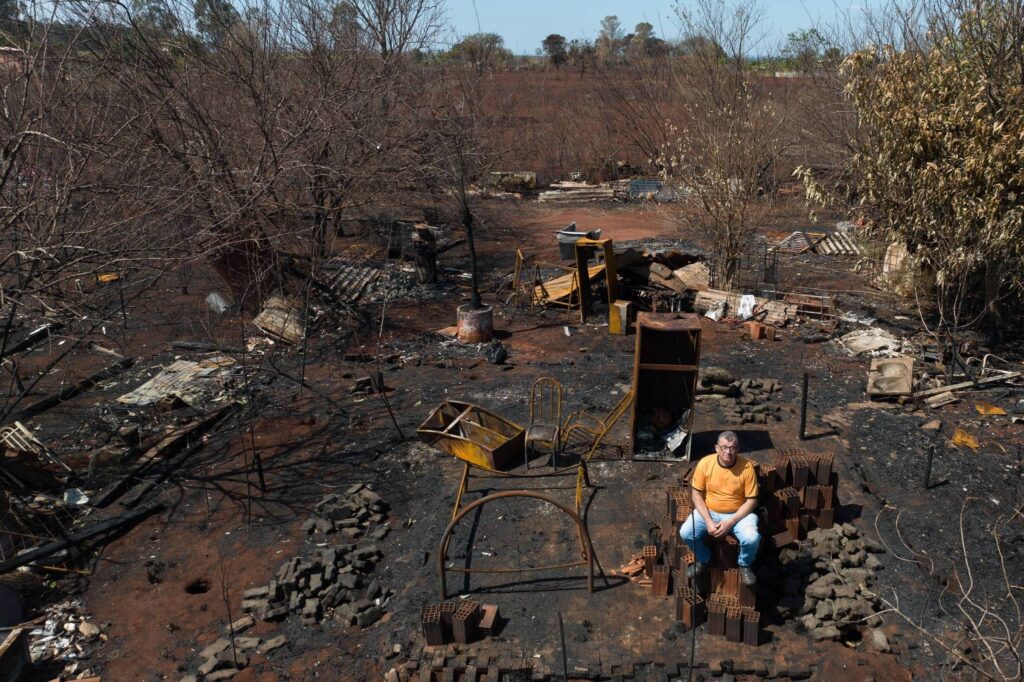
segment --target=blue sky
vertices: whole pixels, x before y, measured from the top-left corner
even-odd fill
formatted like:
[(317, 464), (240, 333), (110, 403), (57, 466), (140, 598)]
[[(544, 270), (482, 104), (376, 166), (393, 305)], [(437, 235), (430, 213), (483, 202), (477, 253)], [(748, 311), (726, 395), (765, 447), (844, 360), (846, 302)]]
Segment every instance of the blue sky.
[[(647, 21), (655, 27), (655, 34), (664, 38), (675, 38), (679, 35), (673, 12), (675, 3), (669, 0), (474, 0), (447, 0), (448, 18), (458, 36), (480, 32), (492, 32), (503, 36), (507, 47), (517, 54), (533, 54), (547, 34), (557, 33), (570, 38), (596, 38), (601, 18), (615, 14), (628, 34), (638, 22)], [(790, 32), (810, 27), (818, 20), (828, 21), (859, 11), (866, 2), (862, 0), (763, 0), (766, 39), (780, 45)]]

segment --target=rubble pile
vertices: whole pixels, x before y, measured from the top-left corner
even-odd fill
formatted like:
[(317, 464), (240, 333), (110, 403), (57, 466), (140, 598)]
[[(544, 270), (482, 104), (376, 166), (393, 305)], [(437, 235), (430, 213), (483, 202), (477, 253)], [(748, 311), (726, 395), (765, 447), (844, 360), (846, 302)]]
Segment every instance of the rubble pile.
[(61, 676), (80, 676), (87, 677), (92, 673), (82, 663), (91, 657), (97, 647), (107, 639), (99, 626), (90, 621), (84, 612), (80, 601), (76, 599), (52, 605), (46, 609), (42, 626), (29, 631), (29, 649), (32, 662), (36, 664), (54, 660), (66, 662)]
[(194, 673), (181, 678), (181, 682), (196, 682), (201, 679), (205, 682), (215, 682), (219, 680), (230, 680), (248, 665), (254, 654), (265, 656), (287, 644), (287, 637), (280, 635), (264, 640), (257, 636), (240, 636), (254, 624), (252, 616), (245, 616), (229, 626), (227, 636), (218, 639), (203, 649), (200, 655), (204, 660)]
[[(390, 528), (386, 525), (388, 504), (365, 484), (356, 484), (341, 494), (328, 494), (314, 506), (314, 515), (302, 525), (302, 530), (316, 539), (318, 545), (303, 556), (295, 556), (281, 565), (275, 577), (265, 586), (244, 590), (241, 608), (245, 616), (228, 627), (228, 637), (234, 637), (234, 647), (229, 639), (221, 638), (200, 653), (204, 661), (195, 672), (204, 680), (228, 679), (248, 664), (250, 653), (265, 654), (284, 645), (287, 641), (281, 637), (262, 642), (257, 637), (236, 637), (239, 633), (253, 624), (255, 620), (276, 621), (297, 613), (305, 627), (331, 620), (343, 626), (370, 627), (384, 615), (384, 604), (391, 595), (371, 576), (382, 554), (375, 542), (385, 538)], [(334, 537), (340, 541), (332, 544), (328, 539)]]
[(782, 407), (769, 405), (770, 399), (782, 389), (776, 379), (759, 378), (738, 380), (726, 370), (716, 367), (701, 368), (699, 384), (696, 391), (700, 401), (706, 402), (713, 401), (723, 409), (728, 425), (739, 425), (748, 423), (767, 424), (770, 420), (781, 421)]
[[(829, 528), (810, 531), (800, 548), (785, 548), (779, 551), (779, 564), (761, 571), (762, 583), (772, 592), (783, 595), (779, 602), (780, 612), (787, 617), (799, 617), (799, 622), (815, 641), (847, 639), (859, 639), (862, 627), (878, 627), (883, 621), (877, 614), (880, 599), (872, 589), (876, 572), (882, 565), (876, 555), (884, 551), (883, 547), (870, 537), (862, 536), (852, 524), (842, 523)], [(872, 642), (880, 639), (872, 633)]]

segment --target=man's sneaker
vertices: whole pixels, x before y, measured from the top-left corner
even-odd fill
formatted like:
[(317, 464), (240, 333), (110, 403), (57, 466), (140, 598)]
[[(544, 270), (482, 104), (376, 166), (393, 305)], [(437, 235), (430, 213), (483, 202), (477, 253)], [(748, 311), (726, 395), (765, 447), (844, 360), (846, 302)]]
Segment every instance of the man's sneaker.
[(754, 586), (757, 580), (754, 571), (749, 567), (739, 567), (739, 577), (744, 586), (750, 587)]
[(695, 561), (687, 570), (687, 578), (692, 580), (702, 576), (706, 572), (708, 565), (699, 561)]

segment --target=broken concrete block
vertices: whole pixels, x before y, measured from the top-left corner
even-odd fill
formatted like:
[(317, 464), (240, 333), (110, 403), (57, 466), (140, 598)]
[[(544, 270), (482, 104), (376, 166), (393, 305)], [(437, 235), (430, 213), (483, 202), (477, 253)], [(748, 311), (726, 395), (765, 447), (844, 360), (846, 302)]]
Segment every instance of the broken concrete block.
[(841, 634), (838, 628), (832, 625), (827, 626), (816, 629), (810, 632), (812, 639), (817, 642), (818, 641), (833, 640), (840, 638)]
[(197, 668), (198, 675), (204, 679), (209, 679), (209, 676), (213, 671), (227, 667), (231, 664), (228, 663), (215, 655), (209, 658)]
[(258, 652), (265, 655), (287, 644), (288, 642), (287, 638), (283, 635), (278, 636), (270, 639), (265, 642), (259, 647)]
[(306, 599), (303, 605), (301, 613), (302, 618), (309, 620), (317, 620), (320, 612), (320, 604), (319, 600), (313, 599)]
[(260, 619), (264, 621), (274, 621), (286, 617), (289, 612), (289, 608), (286, 606), (278, 606), (266, 610), (260, 615)]
[(371, 606), (370, 608), (358, 615), (357, 621), (358, 627), (365, 628), (375, 623), (382, 617), (383, 612), (379, 606)]
[(323, 578), (321, 574), (313, 574), (309, 579), (308, 591), (314, 595), (319, 594), (323, 588)]
[(269, 592), (268, 587), (264, 586), (257, 587), (248, 589), (243, 592), (243, 599), (258, 599), (268, 597)]
[(215, 641), (203, 649), (200, 653), (200, 657), (205, 659), (212, 658), (229, 647), (231, 643), (227, 638), (220, 638)]
[(390, 530), (390, 527), (386, 526), (380, 526), (370, 533), (370, 538), (374, 540), (382, 540), (386, 537)]
[(217, 654), (216, 658), (226, 663), (231, 667), (244, 668), (248, 662), (248, 654), (236, 648), (234, 649), (229, 648)]
[(882, 653), (889, 653), (891, 649), (886, 633), (880, 629), (874, 628), (869, 630), (866, 639), (873, 649)]
[(242, 601), (241, 606), (242, 611), (247, 612), (256, 612), (267, 609), (269, 606), (269, 600), (264, 598), (260, 599), (247, 599)]
[(236, 634), (243, 632), (254, 625), (254, 618), (250, 615), (246, 615), (230, 624), (229, 631)]
[(356, 620), (356, 615), (349, 604), (345, 604), (335, 609), (334, 614), (334, 620), (340, 624), (347, 626), (355, 624)]
[(233, 668), (225, 668), (209, 674), (204, 677), (204, 682), (218, 682), (230, 680), (239, 673), (239, 669)]
[(257, 648), (261, 640), (259, 637), (235, 637), (235, 649), (240, 652), (245, 652)]

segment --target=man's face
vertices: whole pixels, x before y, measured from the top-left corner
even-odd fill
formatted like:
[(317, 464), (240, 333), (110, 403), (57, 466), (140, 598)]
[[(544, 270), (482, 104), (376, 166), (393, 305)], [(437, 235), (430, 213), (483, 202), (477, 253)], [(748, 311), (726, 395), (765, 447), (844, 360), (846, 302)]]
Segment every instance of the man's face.
[(719, 461), (723, 466), (728, 467), (735, 463), (738, 452), (738, 443), (734, 442), (719, 441), (716, 446), (716, 450)]

